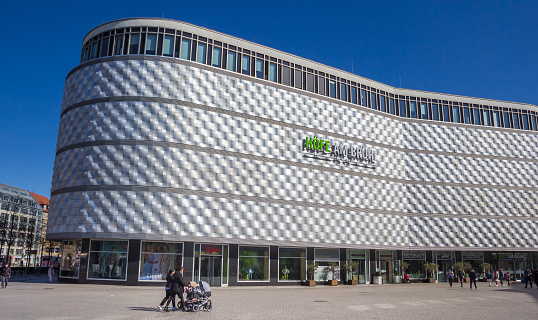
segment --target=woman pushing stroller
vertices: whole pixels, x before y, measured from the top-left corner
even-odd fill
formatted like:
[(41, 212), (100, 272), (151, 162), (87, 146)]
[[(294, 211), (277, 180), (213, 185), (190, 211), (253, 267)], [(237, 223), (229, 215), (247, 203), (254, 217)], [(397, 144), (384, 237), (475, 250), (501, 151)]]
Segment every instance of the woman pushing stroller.
[[(167, 282), (165, 287), (166, 293), (165, 297), (157, 307), (160, 310), (168, 310), (168, 307), (171, 301), (172, 303), (173, 311), (181, 309), (185, 311), (183, 292), (185, 287), (189, 286), (189, 283), (184, 280), (182, 275), (183, 271), (183, 267), (181, 266), (177, 268), (177, 272), (170, 270), (166, 278)], [(175, 297), (177, 294), (180, 299), (180, 305), (176, 308)], [(164, 304), (166, 300), (166, 306)]]

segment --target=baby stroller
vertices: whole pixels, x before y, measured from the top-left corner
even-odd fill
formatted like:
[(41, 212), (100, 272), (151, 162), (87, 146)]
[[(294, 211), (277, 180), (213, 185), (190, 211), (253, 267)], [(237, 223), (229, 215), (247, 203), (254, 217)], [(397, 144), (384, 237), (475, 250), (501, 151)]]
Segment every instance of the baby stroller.
[(209, 298), (211, 295), (211, 289), (208, 283), (200, 280), (198, 288), (191, 286), (187, 288), (187, 294), (186, 298), (185, 305), (187, 311), (197, 312), (202, 308), (203, 310), (208, 312), (212, 310), (212, 303)]

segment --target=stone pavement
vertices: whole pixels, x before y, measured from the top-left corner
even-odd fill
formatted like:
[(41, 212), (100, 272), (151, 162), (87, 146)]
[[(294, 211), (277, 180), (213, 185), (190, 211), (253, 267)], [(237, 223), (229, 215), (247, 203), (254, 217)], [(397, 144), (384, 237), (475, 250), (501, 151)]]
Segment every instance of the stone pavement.
[(367, 285), (330, 287), (326, 286), (308, 287), (247, 287), (213, 288), (212, 302), (214, 307), (212, 312), (187, 313), (183, 312), (159, 312), (155, 307), (164, 295), (164, 289), (156, 287), (138, 287), (87, 285), (33, 282), (11, 282), (7, 289), (0, 290), (0, 319), (177, 319), (352, 319), (534, 319), (538, 319), (538, 289), (525, 289), (521, 283), (515, 283), (510, 287), (488, 287), (486, 283), (478, 283), (478, 290), (470, 290), (467, 283), (462, 289), (458, 284), (451, 288), (445, 283), (433, 284)]

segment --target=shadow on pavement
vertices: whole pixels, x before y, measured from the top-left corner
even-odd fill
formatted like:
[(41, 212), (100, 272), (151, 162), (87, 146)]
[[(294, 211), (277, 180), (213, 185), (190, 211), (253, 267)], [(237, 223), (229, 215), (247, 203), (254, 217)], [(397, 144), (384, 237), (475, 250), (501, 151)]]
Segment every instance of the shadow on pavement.
[(162, 312), (158, 310), (159, 309), (148, 307), (129, 307), (130, 310), (136, 311), (140, 311), (155, 312)]
[(523, 282), (523, 284), (519, 282), (512, 282), (512, 284), (508, 289), (504, 289), (504, 291), (516, 292), (521, 293), (525, 293), (532, 296), (538, 303), (538, 291), (537, 287), (533, 282), (533, 287), (531, 288), (525, 288), (525, 284)]

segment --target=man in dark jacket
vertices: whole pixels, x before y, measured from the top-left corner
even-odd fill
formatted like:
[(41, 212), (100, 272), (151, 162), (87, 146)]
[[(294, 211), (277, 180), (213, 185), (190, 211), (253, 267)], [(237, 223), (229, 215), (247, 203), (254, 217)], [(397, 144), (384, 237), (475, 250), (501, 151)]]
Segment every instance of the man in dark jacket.
[(1, 273), (2, 277), (2, 283), (1, 288), (7, 288), (8, 282), (9, 277), (10, 279), (11, 273), (11, 269), (7, 263), (6, 263)]
[(526, 289), (528, 285), (530, 282), (530, 286), (532, 289), (532, 271), (527, 267), (524, 272), (525, 286)]
[(176, 294), (179, 296), (180, 302), (180, 308), (185, 311), (184, 298), (184, 287), (188, 286), (189, 284), (183, 278), (183, 267), (181, 266), (177, 268), (177, 272), (174, 275), (174, 280), (172, 284), (171, 289), (173, 295)]
[(460, 269), (457, 275), (458, 275), (459, 280), (461, 285), (462, 288), (463, 286), (464, 273), (462, 269)]
[(475, 289), (476, 291), (477, 287), (476, 283), (477, 281), (477, 277), (475, 272), (474, 269), (471, 269), (469, 273), (470, 283), (470, 289), (472, 290), (473, 283), (474, 283)]
[(159, 310), (163, 310), (164, 308), (168, 308), (168, 307), (171, 301), (173, 306), (171, 307), (176, 308), (175, 298), (175, 294), (172, 294), (171, 288), (174, 281), (174, 277), (175, 271), (173, 270), (169, 270), (169, 271), (166, 278), (165, 292), (166, 296), (165, 297), (157, 307)]
[(534, 283), (535, 281), (535, 283), (538, 290), (538, 268), (535, 268), (535, 269), (533, 273)]

